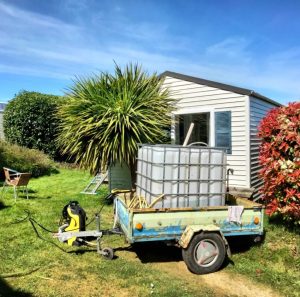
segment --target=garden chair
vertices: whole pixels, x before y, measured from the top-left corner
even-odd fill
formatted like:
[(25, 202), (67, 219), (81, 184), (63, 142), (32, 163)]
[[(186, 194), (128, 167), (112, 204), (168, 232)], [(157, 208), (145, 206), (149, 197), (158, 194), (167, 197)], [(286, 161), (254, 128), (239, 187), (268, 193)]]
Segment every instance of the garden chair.
[(2, 196), (6, 186), (12, 186), (14, 189), (14, 196), (15, 200), (17, 199), (18, 195), (18, 188), (23, 187), (23, 192), (26, 191), (26, 196), (28, 200), (28, 190), (27, 186), (31, 177), (31, 173), (21, 173), (16, 171), (9, 168), (4, 167), (5, 180), (3, 184), (2, 192)]

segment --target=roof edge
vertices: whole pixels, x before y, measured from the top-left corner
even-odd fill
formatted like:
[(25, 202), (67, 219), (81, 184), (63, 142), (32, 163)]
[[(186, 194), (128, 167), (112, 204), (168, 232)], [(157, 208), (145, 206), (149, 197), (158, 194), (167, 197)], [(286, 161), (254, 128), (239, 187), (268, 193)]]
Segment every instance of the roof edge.
[(188, 81), (191, 82), (198, 84), (203, 84), (208, 86), (213, 87), (232, 92), (238, 93), (238, 94), (250, 96), (261, 99), (274, 105), (278, 106), (282, 106), (283, 105), (279, 103), (274, 100), (260, 94), (252, 90), (244, 88), (242, 88), (218, 82), (204, 79), (186, 75), (170, 71), (165, 71), (158, 76), (161, 77), (167, 77), (167, 76), (182, 80)]

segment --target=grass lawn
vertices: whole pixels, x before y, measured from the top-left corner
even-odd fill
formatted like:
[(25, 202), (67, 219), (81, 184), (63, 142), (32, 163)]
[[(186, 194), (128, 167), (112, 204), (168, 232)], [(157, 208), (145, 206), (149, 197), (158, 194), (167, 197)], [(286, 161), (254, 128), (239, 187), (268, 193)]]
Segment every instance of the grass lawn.
[[(77, 248), (58, 243), (63, 248), (70, 253), (65, 253), (54, 246), (37, 238), (29, 222), (25, 221), (18, 224), (11, 224), (12, 222), (25, 216), (24, 210), (29, 210), (36, 220), (51, 230), (57, 230), (62, 208), (71, 200), (78, 200), (87, 213), (89, 221), (102, 204), (107, 191), (105, 185), (97, 196), (79, 194), (91, 178), (88, 174), (78, 170), (61, 169), (59, 174), (31, 180), (29, 187), (31, 191), (29, 200), (20, 197), (15, 204), (11, 191), (6, 193), (3, 199), (1, 199), (2, 205), (0, 212), (0, 256), (1, 260), (0, 273), (0, 296), (141, 296), (215, 296), (212, 290), (204, 286), (200, 291), (191, 287), (178, 277), (177, 279), (138, 261), (134, 261), (133, 252), (127, 251), (128, 257), (120, 257), (111, 261), (104, 259), (94, 251), (90, 252), (85, 248)], [(112, 206), (105, 206), (101, 214), (103, 222), (102, 228), (108, 228), (112, 226), (113, 219)], [(103, 239), (110, 246), (126, 249), (128, 246), (120, 236), (111, 236)], [(40, 231), (44, 237), (51, 240), (51, 234)], [(21, 274), (17, 277), (8, 277), (17, 273)], [(89, 228), (94, 229), (95, 225), (92, 223)], [(153, 283), (154, 288), (150, 289)], [(78, 253), (77, 250), (83, 251)]]
[(266, 235), (263, 244), (253, 246), (248, 250), (247, 244), (243, 249), (243, 245), (233, 245), (233, 253), (236, 249), (237, 253), (233, 254), (232, 259), (235, 265), (228, 265), (227, 269), (230, 271), (246, 275), (255, 281), (268, 284), (277, 291), (281, 292), (285, 296), (300, 296), (300, 237), (299, 232), (287, 230), (286, 228), (281, 225), (272, 224), (268, 222), (267, 216), (265, 219), (265, 227)]
[[(182, 278), (179, 274), (162, 271), (156, 266), (136, 258), (136, 253), (124, 242), (124, 238), (117, 236), (112, 236), (104, 238), (105, 245), (117, 248), (116, 259), (111, 261), (105, 260), (91, 249), (70, 247), (52, 239), (50, 234), (41, 230), (41, 235), (48, 240), (53, 240), (68, 252), (64, 252), (47, 242), (38, 239), (28, 220), (14, 225), (15, 221), (25, 217), (25, 210), (29, 210), (37, 221), (52, 230), (57, 230), (62, 208), (69, 200), (78, 200), (87, 213), (89, 221), (101, 206), (108, 189), (104, 186), (96, 196), (79, 194), (91, 178), (87, 173), (78, 170), (60, 169), (60, 174), (30, 180), (30, 199), (26, 200), (22, 194), (15, 204), (12, 191), (8, 191), (0, 201), (0, 296), (162, 296), (221, 296), (214, 292), (213, 288), (202, 284), (196, 287)], [(300, 237), (297, 233), (286, 230), (280, 226), (266, 224), (267, 235), (264, 244), (249, 248), (232, 241), (232, 249), (239, 252), (232, 255), (233, 264), (229, 264), (222, 270), (233, 276), (241, 273), (256, 282), (270, 285), (275, 291), (280, 292), (284, 296), (300, 296)], [(101, 214), (104, 228), (110, 228), (113, 220), (112, 207), (105, 205)], [(87, 229), (95, 229), (93, 222)], [(173, 261), (182, 261), (174, 256)], [(143, 254), (143, 248), (139, 248), (139, 253)], [(222, 296), (231, 296), (226, 293)]]

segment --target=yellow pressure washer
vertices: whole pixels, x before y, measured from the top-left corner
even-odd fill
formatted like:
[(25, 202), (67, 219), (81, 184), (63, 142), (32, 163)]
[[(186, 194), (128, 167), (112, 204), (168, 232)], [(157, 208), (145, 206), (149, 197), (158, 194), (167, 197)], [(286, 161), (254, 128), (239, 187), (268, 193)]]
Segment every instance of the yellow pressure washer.
[[(107, 230), (100, 230), (100, 210), (95, 216), (96, 226), (96, 230), (86, 231), (86, 226), (90, 224), (93, 220), (90, 223), (86, 224), (87, 216), (86, 218), (86, 213), (77, 201), (71, 201), (66, 205), (65, 205), (62, 211), (62, 216), (60, 222), (60, 226), (58, 229), (58, 233), (53, 234), (53, 237), (57, 238), (61, 242), (68, 243), (66, 244), (75, 246), (86, 245), (92, 245), (97, 247), (97, 252), (101, 255), (106, 259), (113, 259), (114, 255), (113, 249), (109, 247), (101, 248), (101, 239), (103, 235), (108, 235), (115, 234), (122, 235), (123, 233), (119, 230), (115, 229)], [(93, 240), (96, 240), (96, 245), (89, 242)]]
[[(74, 232), (85, 231), (87, 217), (85, 211), (81, 207), (77, 201), (71, 201), (63, 208), (62, 212), (62, 216), (60, 224), (60, 226), (63, 221), (63, 225), (59, 228), (61, 232), (66, 232), (70, 231)], [(71, 245), (80, 246), (82, 243), (77, 239), (80, 239), (75, 236), (72, 237), (66, 240), (67, 244), (73, 246)]]

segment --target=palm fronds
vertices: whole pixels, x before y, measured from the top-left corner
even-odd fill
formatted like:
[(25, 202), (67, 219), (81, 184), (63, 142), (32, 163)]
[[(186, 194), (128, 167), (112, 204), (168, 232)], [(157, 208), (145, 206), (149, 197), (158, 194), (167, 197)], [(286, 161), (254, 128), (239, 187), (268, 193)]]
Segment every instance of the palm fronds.
[(167, 89), (162, 88), (162, 79), (155, 74), (149, 75), (138, 65), (129, 64), (123, 71), (117, 64), (114, 75), (105, 73), (89, 78), (76, 78), (73, 85), (66, 95), (68, 99), (59, 111), (59, 115), (62, 120), (61, 127), (61, 132), (58, 140), (64, 154), (68, 154), (72, 157), (83, 167), (95, 172), (102, 168), (109, 162), (124, 162), (132, 168), (134, 165), (138, 147), (138, 143), (160, 143), (165, 134), (165, 130), (170, 127), (170, 114), (174, 105)]

